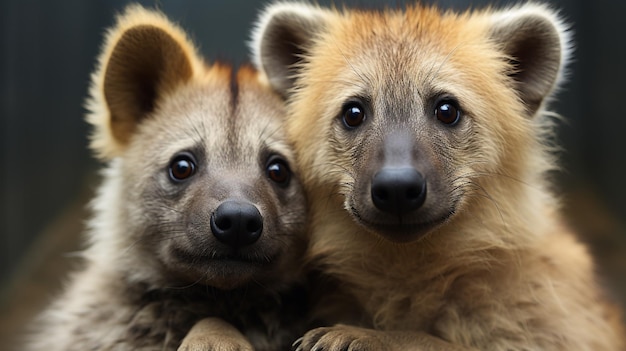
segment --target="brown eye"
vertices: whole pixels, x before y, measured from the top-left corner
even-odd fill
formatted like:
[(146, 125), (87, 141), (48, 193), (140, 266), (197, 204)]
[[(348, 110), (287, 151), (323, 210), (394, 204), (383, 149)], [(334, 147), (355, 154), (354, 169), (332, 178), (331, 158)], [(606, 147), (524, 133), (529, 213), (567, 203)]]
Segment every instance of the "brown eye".
[(275, 156), (270, 159), (266, 167), (266, 170), (268, 178), (282, 187), (286, 187), (289, 183), (291, 176), (291, 172), (289, 168), (284, 160), (280, 158)]
[(195, 172), (195, 163), (193, 157), (187, 153), (183, 153), (175, 157), (170, 164), (169, 168), (169, 172), (170, 178), (174, 181), (181, 181), (186, 179), (192, 176)]
[(366, 116), (364, 110), (360, 104), (356, 103), (348, 103), (344, 108), (342, 116), (343, 121), (345, 125), (349, 128), (356, 128), (364, 122)]
[(457, 124), (460, 119), (460, 111), (455, 102), (449, 101), (441, 101), (437, 106), (435, 110), (435, 114), (437, 119), (443, 123), (449, 125), (453, 125)]

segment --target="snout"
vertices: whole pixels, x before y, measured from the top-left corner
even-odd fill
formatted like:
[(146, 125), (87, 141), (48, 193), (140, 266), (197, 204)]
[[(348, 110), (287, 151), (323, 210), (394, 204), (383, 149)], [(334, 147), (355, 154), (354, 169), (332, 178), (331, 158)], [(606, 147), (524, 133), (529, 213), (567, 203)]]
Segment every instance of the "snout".
[(251, 203), (243, 201), (230, 200), (221, 203), (213, 213), (211, 217), (210, 224), (212, 232), (217, 240), (235, 249), (250, 245), (256, 242), (261, 236), (263, 229), (263, 218), (256, 206)]
[(425, 203), (427, 188), (425, 179), (422, 174), (412, 167), (384, 167), (374, 175), (371, 185), (371, 199), (376, 208), (385, 213), (400, 216), (411, 212), (419, 208)]

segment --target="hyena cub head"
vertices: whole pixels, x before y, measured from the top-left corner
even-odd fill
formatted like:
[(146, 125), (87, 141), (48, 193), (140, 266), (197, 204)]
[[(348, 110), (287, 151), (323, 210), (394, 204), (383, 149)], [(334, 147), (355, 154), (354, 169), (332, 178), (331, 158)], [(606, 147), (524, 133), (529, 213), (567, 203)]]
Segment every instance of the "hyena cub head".
[[(415, 6), (403, 11), (333, 11), (307, 5), (282, 3), (270, 6), (262, 16), (253, 35), (253, 49), (256, 63), (267, 75), (273, 87), (290, 99), (288, 132), (295, 143), (302, 167), (306, 167), (305, 187), (330, 190), (338, 202), (362, 226), (395, 242), (413, 241), (457, 218), (468, 208), (479, 216), (481, 211), (493, 211), (496, 196), (506, 189), (506, 196), (514, 197), (519, 183), (539, 181), (547, 163), (540, 143), (538, 123), (544, 113), (544, 106), (562, 74), (567, 42), (563, 28), (556, 16), (544, 6), (530, 5), (496, 12), (490, 11), (457, 14), (428, 7)], [(312, 195), (329, 196), (317, 190), (308, 189)]]
[(192, 44), (181, 30), (159, 14), (139, 7), (130, 7), (118, 20), (117, 25), (109, 32), (98, 69), (93, 77), (89, 120), (94, 126), (91, 147), (102, 159), (110, 162), (100, 194), (94, 203), (96, 217), (92, 222), (94, 255), (127, 272), (134, 279), (156, 284), (176, 285), (203, 284), (220, 288), (233, 288), (253, 282), (270, 286), (272, 282), (288, 282), (298, 268), (297, 260), (304, 246), (302, 230), (305, 214), (305, 199), (298, 179), (293, 172), (293, 156), (282, 129), (284, 111), (282, 99), (265, 85), (253, 69), (246, 66), (237, 72), (224, 65), (205, 66)]

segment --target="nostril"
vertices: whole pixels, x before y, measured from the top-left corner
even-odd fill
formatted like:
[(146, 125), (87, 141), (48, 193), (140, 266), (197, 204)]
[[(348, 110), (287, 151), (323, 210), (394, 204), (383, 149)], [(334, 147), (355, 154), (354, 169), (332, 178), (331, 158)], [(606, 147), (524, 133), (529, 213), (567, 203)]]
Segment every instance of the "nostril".
[(249, 233), (253, 233), (258, 231), (262, 229), (262, 221), (259, 216), (259, 218), (255, 217), (255, 218), (250, 219), (247, 224), (246, 229)]
[(413, 199), (415, 199), (419, 197), (421, 193), (421, 189), (416, 186), (411, 186), (413, 187), (409, 187), (406, 192), (406, 198), (410, 200)]
[(229, 230), (232, 226), (231, 218), (223, 216), (219, 216), (215, 221), (215, 225), (220, 229), (224, 231), (225, 231)]
[(388, 198), (388, 194), (384, 189), (380, 187), (377, 187), (373, 189), (374, 196), (377, 198), (381, 200), (387, 200)]

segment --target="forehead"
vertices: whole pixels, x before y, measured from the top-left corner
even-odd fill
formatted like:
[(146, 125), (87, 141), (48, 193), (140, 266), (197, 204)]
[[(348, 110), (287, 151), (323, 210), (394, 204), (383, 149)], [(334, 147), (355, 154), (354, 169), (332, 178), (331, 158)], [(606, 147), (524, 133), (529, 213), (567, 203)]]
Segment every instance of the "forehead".
[(201, 150), (209, 162), (215, 165), (256, 164), (259, 152), (270, 147), (286, 149), (282, 130), (283, 102), (267, 88), (259, 84), (253, 75), (243, 77), (232, 74), (228, 69), (222, 72), (213, 72), (202, 79), (191, 83), (178, 89), (164, 99), (154, 114), (143, 126), (139, 143), (141, 148), (150, 148), (156, 150), (155, 156), (159, 163), (167, 162), (172, 155), (183, 150)]
[(348, 12), (341, 15), (331, 23), (329, 29), (320, 39), (312, 54), (312, 66), (316, 71), (325, 70), (330, 74), (344, 80), (356, 79), (377, 87), (388, 85), (394, 88), (403, 85), (397, 83), (436, 84), (441, 78), (450, 77), (453, 82), (456, 76), (468, 74), (470, 70), (480, 70), (484, 63), (492, 59), (494, 54), (486, 35), (486, 20), (480, 15), (458, 15), (451, 13), (442, 13), (432, 8), (416, 8), (403, 11), (369, 12)]

